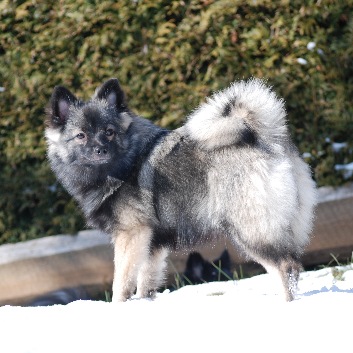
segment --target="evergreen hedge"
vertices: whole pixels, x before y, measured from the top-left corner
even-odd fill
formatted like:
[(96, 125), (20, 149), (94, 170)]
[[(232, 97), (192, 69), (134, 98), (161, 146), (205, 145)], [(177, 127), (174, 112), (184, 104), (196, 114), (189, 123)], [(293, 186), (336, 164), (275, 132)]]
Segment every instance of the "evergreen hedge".
[[(89, 98), (95, 88), (107, 78), (117, 77), (125, 89), (132, 109), (162, 126), (174, 128), (180, 125), (187, 114), (210, 94), (229, 85), (232, 81), (253, 76), (265, 78), (286, 101), (290, 127), (295, 141), (313, 168), (313, 176), (319, 185), (338, 185), (346, 181), (341, 173), (334, 170), (335, 163), (347, 163), (353, 161), (350, 138), (353, 134), (353, 45), (353, 0), (306, 0), (253, 1), (221, 0), (107, 0), (19, 1), (1, 0), (0, 5), (0, 101), (0, 243), (13, 242), (53, 234), (74, 232), (84, 227), (84, 222), (75, 204), (56, 181), (48, 166), (43, 135), (44, 110), (54, 86), (58, 84), (66, 86), (83, 98)], [(334, 153), (330, 141), (349, 142), (339, 153)]]

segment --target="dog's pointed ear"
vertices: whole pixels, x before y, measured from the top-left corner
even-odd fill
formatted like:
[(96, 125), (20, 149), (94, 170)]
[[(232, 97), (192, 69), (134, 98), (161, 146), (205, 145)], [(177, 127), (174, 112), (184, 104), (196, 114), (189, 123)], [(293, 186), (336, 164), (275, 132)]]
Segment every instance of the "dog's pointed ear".
[(107, 101), (109, 105), (115, 106), (119, 111), (125, 111), (127, 108), (125, 99), (125, 95), (120, 85), (118, 80), (116, 78), (112, 78), (112, 79), (107, 80), (97, 91), (95, 95), (98, 99), (103, 99)]
[(48, 114), (47, 123), (53, 127), (60, 127), (65, 125), (67, 121), (69, 113), (70, 106), (75, 104), (78, 100), (69, 90), (62, 86), (56, 86), (51, 97), (50, 104), (50, 109), (48, 110)]

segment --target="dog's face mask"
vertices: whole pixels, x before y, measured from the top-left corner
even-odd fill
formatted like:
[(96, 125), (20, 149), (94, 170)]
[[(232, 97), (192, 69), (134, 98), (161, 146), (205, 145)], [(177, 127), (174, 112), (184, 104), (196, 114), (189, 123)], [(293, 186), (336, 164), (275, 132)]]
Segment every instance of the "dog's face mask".
[(55, 153), (65, 164), (76, 165), (90, 168), (112, 163), (120, 157), (128, 147), (126, 139), (124, 137), (132, 119), (124, 103), (124, 95), (117, 80), (111, 79), (98, 89), (96, 93), (89, 102), (85, 103), (77, 99), (70, 91), (63, 87), (56, 87), (52, 95), (50, 108), (48, 113), (46, 135), (49, 145), (49, 153)]

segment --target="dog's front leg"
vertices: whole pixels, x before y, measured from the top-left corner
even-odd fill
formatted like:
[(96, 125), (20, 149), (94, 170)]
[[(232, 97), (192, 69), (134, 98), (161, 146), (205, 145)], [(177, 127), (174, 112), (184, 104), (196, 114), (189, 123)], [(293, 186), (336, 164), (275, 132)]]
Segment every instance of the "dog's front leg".
[(166, 266), (166, 258), (169, 252), (165, 249), (161, 248), (150, 251), (149, 258), (141, 266), (138, 274), (137, 281), (137, 290), (136, 294), (138, 298), (144, 298), (148, 297), (153, 298), (157, 291), (164, 281)]
[(138, 226), (132, 229), (120, 231), (116, 233), (114, 240), (114, 270), (113, 293), (112, 302), (120, 302), (125, 301), (133, 295), (136, 288), (138, 271), (149, 255), (149, 250), (152, 232), (150, 228), (145, 226)]

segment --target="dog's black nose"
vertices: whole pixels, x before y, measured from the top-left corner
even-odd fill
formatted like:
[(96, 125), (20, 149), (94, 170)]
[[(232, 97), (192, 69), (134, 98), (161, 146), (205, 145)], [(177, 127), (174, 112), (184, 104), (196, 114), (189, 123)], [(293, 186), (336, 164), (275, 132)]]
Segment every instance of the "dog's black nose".
[(95, 153), (99, 155), (104, 155), (108, 153), (108, 150), (104, 148), (100, 147), (95, 147), (94, 150)]

